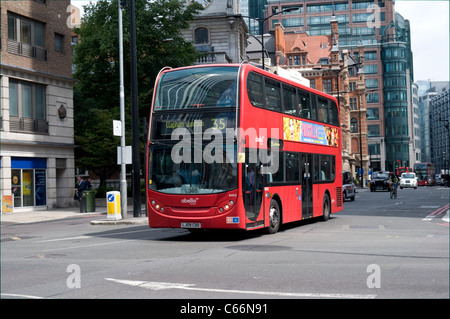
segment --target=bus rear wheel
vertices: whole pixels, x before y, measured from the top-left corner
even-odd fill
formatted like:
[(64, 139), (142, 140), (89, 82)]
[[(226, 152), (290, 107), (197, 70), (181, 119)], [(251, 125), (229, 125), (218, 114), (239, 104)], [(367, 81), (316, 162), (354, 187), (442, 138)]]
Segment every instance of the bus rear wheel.
[(325, 194), (323, 200), (323, 211), (322, 220), (325, 221), (329, 220), (331, 212), (331, 206), (330, 199), (328, 195), (329, 194)]
[(267, 230), (269, 234), (275, 234), (278, 230), (280, 225), (281, 219), (281, 212), (277, 201), (275, 200), (271, 200), (270, 204), (269, 215), (269, 226)]

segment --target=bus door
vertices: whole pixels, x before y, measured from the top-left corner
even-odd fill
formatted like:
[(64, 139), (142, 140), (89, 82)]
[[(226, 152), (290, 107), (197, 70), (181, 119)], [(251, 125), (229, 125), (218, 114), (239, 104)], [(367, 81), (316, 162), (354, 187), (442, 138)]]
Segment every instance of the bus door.
[[(246, 225), (247, 229), (258, 227), (264, 225), (264, 214), (261, 212), (262, 201), (264, 189), (263, 180), (263, 176), (260, 170), (260, 163), (247, 163), (247, 162), (242, 165), (243, 169), (243, 195), (244, 205), (246, 213)], [(246, 158), (248, 159), (248, 155)]]
[(301, 184), (302, 188), (301, 192), (302, 212), (302, 218), (308, 218), (313, 216), (313, 198), (312, 171), (313, 163), (312, 158), (312, 154), (301, 154), (301, 178), (302, 180)]

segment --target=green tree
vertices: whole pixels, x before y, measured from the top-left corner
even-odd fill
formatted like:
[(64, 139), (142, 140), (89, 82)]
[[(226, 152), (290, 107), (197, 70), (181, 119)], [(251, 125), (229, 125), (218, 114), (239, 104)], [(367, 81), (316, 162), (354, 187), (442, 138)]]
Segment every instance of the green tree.
[[(80, 37), (81, 42), (74, 47), (73, 61), (75, 66), (74, 105), (75, 143), (80, 146), (76, 149), (76, 166), (94, 171), (100, 178), (101, 185), (114, 174), (120, 171), (120, 166), (116, 162), (116, 147), (120, 145), (120, 138), (112, 135), (112, 119), (120, 119), (119, 78), (118, 0), (107, 1), (103, 0), (85, 6), (85, 14), (80, 27), (74, 30)], [(185, 6), (185, 1), (173, 0), (135, 0), (137, 69), (138, 85), (138, 101), (140, 117), (148, 117), (155, 78), (160, 69), (165, 66), (176, 67), (190, 65), (199, 57), (192, 44), (185, 41), (182, 37), (180, 31), (189, 27), (189, 23), (202, 7), (198, 3)], [(123, 10), (123, 34), (124, 72), (126, 104), (126, 129), (127, 145), (131, 145), (130, 76), (130, 40), (128, 9)]]

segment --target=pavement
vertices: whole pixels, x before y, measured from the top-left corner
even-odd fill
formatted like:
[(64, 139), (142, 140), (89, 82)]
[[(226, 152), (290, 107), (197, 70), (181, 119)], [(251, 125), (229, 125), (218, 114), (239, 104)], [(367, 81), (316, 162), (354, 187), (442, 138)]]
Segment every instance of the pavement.
[[(141, 210), (141, 217), (133, 217), (133, 205), (128, 205), (127, 214), (127, 218), (118, 220), (108, 219), (105, 199), (96, 199), (96, 207), (94, 212), (90, 212), (80, 213), (79, 206), (66, 208), (59, 208), (44, 210), (40, 210), (35, 208), (30, 210), (25, 210), (17, 209), (12, 213), (4, 213), (0, 214), (0, 221), (1, 225), (10, 224), (14, 224), (31, 223), (49, 221), (67, 218), (78, 218), (92, 216), (98, 216), (98, 219), (92, 220), (90, 221), (91, 225), (119, 225), (142, 224), (148, 224), (148, 219), (146, 215), (145, 205), (142, 205)], [(128, 203), (133, 203), (132, 199), (128, 199)]]

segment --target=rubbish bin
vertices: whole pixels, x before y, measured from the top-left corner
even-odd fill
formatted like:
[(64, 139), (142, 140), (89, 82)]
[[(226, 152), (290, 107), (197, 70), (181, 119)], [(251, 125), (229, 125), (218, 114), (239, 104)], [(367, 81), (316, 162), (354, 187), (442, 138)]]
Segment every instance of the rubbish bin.
[(91, 190), (84, 190), (82, 196), (82, 201), (85, 200), (85, 211), (88, 212), (95, 212), (96, 207), (95, 202), (95, 191)]
[(80, 213), (85, 213), (86, 211), (86, 195), (83, 190), (82, 194), (78, 193), (80, 205)]

